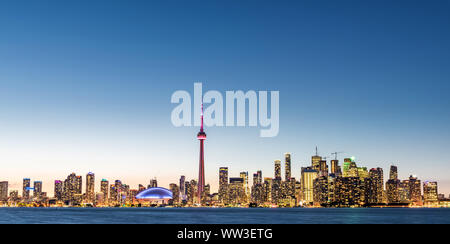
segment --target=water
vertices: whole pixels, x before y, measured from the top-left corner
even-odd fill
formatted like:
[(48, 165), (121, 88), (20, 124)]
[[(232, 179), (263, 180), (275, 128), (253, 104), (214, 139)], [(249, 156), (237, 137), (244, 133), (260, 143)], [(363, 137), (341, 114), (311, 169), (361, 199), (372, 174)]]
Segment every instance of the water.
[(108, 209), (82, 208), (0, 208), (0, 224), (118, 224), (450, 224), (450, 209), (403, 209), (389, 208), (377, 209), (373, 208), (365, 209), (303, 209), (299, 208), (293, 209), (234, 209), (230, 208), (222, 209), (196, 209), (182, 208), (178, 209), (158, 208), (112, 208)]

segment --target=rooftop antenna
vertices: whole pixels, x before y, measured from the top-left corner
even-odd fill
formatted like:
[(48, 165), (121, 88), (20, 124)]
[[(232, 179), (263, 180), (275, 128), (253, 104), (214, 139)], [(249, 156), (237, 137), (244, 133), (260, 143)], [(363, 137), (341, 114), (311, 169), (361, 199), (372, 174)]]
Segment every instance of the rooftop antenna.
[(316, 148), (316, 155), (314, 156), (318, 156), (318, 147), (316, 146), (315, 150)]
[(204, 132), (204, 112), (203, 103), (202, 101), (201, 114), (201, 132)]

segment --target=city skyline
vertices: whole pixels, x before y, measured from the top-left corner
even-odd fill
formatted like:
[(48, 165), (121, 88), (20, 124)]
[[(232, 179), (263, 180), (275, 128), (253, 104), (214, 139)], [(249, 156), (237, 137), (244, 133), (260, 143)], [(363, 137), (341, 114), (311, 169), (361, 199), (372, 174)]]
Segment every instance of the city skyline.
[[(328, 160), (330, 157), (322, 156), (318, 155), (316, 146), (316, 154), (312, 156), (312, 163), (301, 166), (301, 172), (298, 174), (292, 173), (291, 153), (284, 153), (285, 160), (281, 160), (277, 159), (272, 162), (273, 173), (268, 174), (261, 170), (254, 171), (254, 173), (262, 174), (258, 177), (262, 179), (271, 177), (275, 179), (277, 178), (285, 180), (288, 176), (300, 181), (303, 169), (310, 167), (318, 172), (322, 166), (314, 165), (315, 158), (320, 158), (317, 162), (326, 162), (325, 168), (329, 173), (336, 171), (336, 167), (333, 167), (333, 161), (337, 162), (339, 170), (344, 170), (346, 160), (351, 160), (356, 163), (355, 157), (347, 158), (342, 158), (345, 160), (339, 160), (338, 157)], [(29, 181), (29, 186), (34, 194), (34, 187), (31, 187), (33, 184), (40, 183), (40, 192), (45, 192), (51, 196), (55, 195), (54, 188), (55, 183), (64, 179), (64, 177), (52, 180), (46, 188), (44, 182), (39, 179), (35, 179), (28, 177), (24, 177), (20, 183), (20, 187), (10, 187), (16, 184), (9, 184), (9, 191), (18, 190), (20, 195), (22, 195), (22, 189), (24, 180)], [(253, 173), (247, 170), (232, 169), (228, 166), (223, 165), (216, 170), (216, 173), (223, 169), (227, 169), (227, 176), (230, 178), (237, 178), (241, 177), (243, 172), (246, 172), (248, 177), (247, 182), (249, 186), (255, 184), (254, 178), (250, 177)], [(93, 186), (89, 192), (100, 192), (101, 188), (101, 183), (106, 180), (111, 182), (120, 181), (124, 183), (124, 184), (130, 181), (117, 176), (112, 178), (98, 178), (92, 182)], [(383, 184), (387, 184), (388, 180), (392, 178), (392, 168), (398, 169), (396, 165), (392, 164), (389, 168), (390, 170), (385, 169), (382, 173), (383, 179), (386, 179)], [(167, 184), (159, 184), (160, 186), (168, 188), (170, 184), (177, 183), (180, 178), (191, 179), (198, 181), (199, 177), (195, 176), (190, 177), (183, 174), (180, 174), (176, 180), (174, 180)], [(135, 185), (127, 184), (132, 189), (138, 189), (140, 185), (152, 185), (158, 178), (149, 178), (147, 181), (141, 182)], [(405, 179), (411, 177), (421, 178), (416, 174), (404, 174), (400, 169), (400, 175), (398, 171), (395, 172), (395, 179)], [(77, 172), (72, 172), (72, 174), (81, 176), (83, 182), (88, 181), (89, 176), (95, 175), (95, 172), (90, 171), (84, 175)], [(218, 183), (210, 189), (213, 192), (220, 193), (220, 174), (215, 174)], [(380, 167), (369, 167), (358, 161), (358, 166), (366, 168), (368, 170)], [(84, 194), (88, 192), (88, 185), (83, 183), (81, 189)], [(420, 179), (424, 182), (439, 182), (433, 179)], [(438, 194), (450, 195), (450, 192), (444, 192), (440, 189)], [(213, 185), (209, 182), (206, 182), (205, 185)], [(4, 182), (8, 180), (0, 179), (0, 182)], [(401, 177), (404, 175), (409, 175), (406, 177)], [(49, 189), (51, 191), (45, 191), (45, 189)]]
[(12, 189), (21, 189), (23, 177), (43, 182), (43, 191), (53, 192), (51, 181), (64, 178), (71, 172), (82, 174), (96, 172), (96, 191), (100, 179), (121, 179), (134, 187), (155, 177), (165, 186), (178, 181), (181, 174), (192, 180), (198, 178), (198, 144), (192, 142), (199, 129), (194, 127), (175, 128), (169, 118), (175, 105), (170, 102), (171, 95), (178, 90), (192, 91), (194, 82), (202, 82), (205, 90), (280, 91), (280, 125), (278, 137), (259, 138), (259, 128), (243, 127), (208, 127), (208, 145), (205, 149), (205, 180), (216, 192), (218, 187), (217, 170), (226, 164), (232, 177), (243, 172), (272, 172), (273, 160), (284, 160), (280, 152), (292, 152), (292, 176), (298, 178), (303, 167), (307, 167), (317, 144), (321, 155), (333, 157), (330, 153), (344, 151), (338, 159), (354, 156), (363, 166), (384, 168), (385, 180), (391, 163), (399, 167), (399, 178), (404, 179), (415, 173), (420, 179), (438, 181), (440, 191), (450, 193), (450, 156), (447, 151), (450, 146), (450, 82), (449, 42), (448, 1), (437, 0), (431, 3), (412, 1), (405, 3), (387, 1), (365, 2), (355, 1), (295, 2), (288, 5), (264, 1), (228, 2), (194, 1), (188, 3), (148, 2), (130, 3), (112, 2), (108, 4), (52, 1), (45, 5), (32, 2), (25, 4), (9, 3), (0, 9), (0, 25), (3, 31), (0, 43), (0, 180), (10, 182)]

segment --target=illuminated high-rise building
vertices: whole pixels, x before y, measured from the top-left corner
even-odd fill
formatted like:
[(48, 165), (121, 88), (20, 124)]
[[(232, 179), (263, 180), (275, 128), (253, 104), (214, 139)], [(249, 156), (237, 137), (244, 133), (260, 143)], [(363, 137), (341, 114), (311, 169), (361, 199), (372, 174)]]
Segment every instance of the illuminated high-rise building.
[(327, 162), (326, 160), (320, 160), (319, 165), (319, 175), (322, 176), (328, 176), (328, 169), (329, 171), (328, 167)]
[(185, 183), (186, 179), (185, 176), (181, 176), (180, 179), (180, 183), (179, 181), (180, 186), (180, 190), (179, 188), (180, 194), (180, 202), (186, 200), (186, 198)]
[(34, 181), (33, 193), (33, 197), (36, 198), (40, 198), (42, 193), (42, 181)]
[(425, 203), (433, 203), (438, 201), (438, 189), (437, 182), (427, 181), (426, 180), (423, 184), (423, 194)]
[(55, 180), (54, 185), (54, 197), (59, 201), (63, 200), (64, 193), (64, 189), (63, 182), (59, 180)]
[(158, 183), (156, 178), (150, 180), (150, 185), (149, 183), (148, 188), (153, 188), (158, 187)]
[(390, 168), (389, 176), (389, 180), (386, 183), (386, 187), (387, 201), (389, 204), (393, 204), (401, 202), (400, 201), (400, 187), (401, 183), (398, 179), (398, 169), (396, 166), (392, 165)]
[(340, 176), (342, 175), (341, 168), (339, 165), (339, 160), (331, 160), (331, 173), (335, 175), (336, 176)]
[(242, 205), (246, 203), (247, 201), (247, 197), (245, 193), (244, 186), (244, 179), (240, 177), (236, 178), (230, 178), (230, 182), (228, 188), (228, 197), (231, 205)]
[(285, 156), (285, 181), (290, 181), (291, 177), (291, 155), (290, 153), (286, 153)]
[(89, 172), (86, 177), (86, 196), (88, 201), (92, 203), (95, 201), (95, 174), (91, 172)]
[(71, 173), (64, 182), (64, 200), (71, 202), (69, 203), (75, 205), (80, 203), (81, 198), (82, 194), (82, 177), (78, 176), (74, 173)]
[(409, 179), (409, 189), (410, 201), (415, 205), (422, 205), (422, 199), (421, 186), (421, 182), (418, 178), (414, 176), (410, 176)]
[(100, 185), (100, 192), (104, 194), (103, 195), (104, 202), (107, 202), (109, 198), (109, 184), (108, 180), (104, 179), (102, 179)]
[(361, 181), (359, 177), (337, 177), (335, 184), (335, 192), (336, 204), (340, 206), (358, 206), (362, 204), (361, 200), (362, 188)]
[(240, 177), (244, 180), (243, 185), (245, 193), (247, 197), (247, 199), (249, 198), (250, 194), (249, 184), (248, 177), (248, 172), (241, 172), (240, 175)]
[(274, 178), (272, 181), (271, 197), (272, 203), (276, 205), (280, 203), (282, 199), (283, 194), (282, 193), (282, 182), (281, 177), (277, 178)]
[(351, 158), (346, 158), (344, 159), (343, 172), (343, 176), (345, 177), (349, 177), (347, 176), (349, 169), (350, 171), (350, 167), (353, 161), (353, 159)]
[(328, 179), (328, 175), (322, 175), (320, 176), (319, 176), (313, 180), (313, 201), (315, 206), (320, 206), (324, 205), (328, 203), (329, 190), (328, 188), (329, 184)]
[(31, 180), (28, 178), (24, 178), (23, 181), (23, 187), (22, 198), (26, 200), (30, 198), (30, 190)]
[(172, 184), (169, 185), (169, 189), (172, 193), (173, 196), (172, 201), (173, 204), (179, 204), (180, 202), (180, 197), (179, 197), (180, 195), (179, 188), (177, 184), (172, 183)]
[(264, 202), (271, 203), (272, 201), (272, 185), (273, 179), (268, 177), (264, 178)]
[(261, 184), (263, 184), (262, 175), (262, 171), (257, 171), (257, 184), (263, 185)]
[(82, 193), (82, 176), (77, 176), (76, 179), (76, 194), (77, 194), (81, 195)]
[(383, 170), (382, 168), (372, 168), (369, 173), (369, 177), (371, 180), (370, 184), (371, 190), (370, 188), (371, 195), (369, 196), (369, 200), (368, 202), (372, 204), (378, 204), (383, 203), (384, 182), (383, 179), (384, 179)]
[(224, 204), (228, 203), (227, 202), (228, 184), (228, 173), (229, 175), (228, 168), (226, 167), (221, 167), (219, 170), (219, 201)]
[(206, 134), (204, 131), (203, 110), (203, 104), (202, 102), (201, 122), (201, 126), (200, 131), (197, 135), (197, 138), (200, 142), (200, 147), (199, 168), (199, 173), (197, 194), (197, 198), (200, 200), (202, 196), (204, 190), (205, 184), (205, 173), (204, 146), (204, 142), (206, 139)]
[(1, 182), (0, 183), (0, 201), (7, 201), (8, 199), (8, 183), (7, 181), (3, 181)]
[(398, 180), (398, 170), (397, 166), (392, 165), (390, 168), (389, 179), (392, 180)]
[(282, 177), (281, 176), (281, 160), (275, 160), (274, 164), (275, 168), (275, 179), (279, 179), (281, 182)]
[(389, 179), (386, 183), (386, 187), (387, 201), (389, 204), (398, 203), (400, 202), (400, 180)]
[(320, 171), (320, 161), (322, 161), (322, 157), (318, 155), (318, 150), (316, 146), (316, 153), (313, 157), (312, 155), (312, 169), (318, 172)]
[(301, 200), (306, 204), (312, 204), (314, 201), (314, 181), (318, 176), (318, 171), (315, 170), (311, 167), (302, 167), (301, 172)]

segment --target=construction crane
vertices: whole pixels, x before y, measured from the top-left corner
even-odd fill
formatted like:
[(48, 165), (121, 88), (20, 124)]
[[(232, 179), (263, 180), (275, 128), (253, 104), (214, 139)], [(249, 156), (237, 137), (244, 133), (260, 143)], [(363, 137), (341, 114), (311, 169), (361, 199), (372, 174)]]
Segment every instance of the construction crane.
[(337, 160), (338, 154), (346, 153), (344, 152), (333, 152), (335, 153), (331, 153), (331, 155), (335, 155), (335, 160)]

